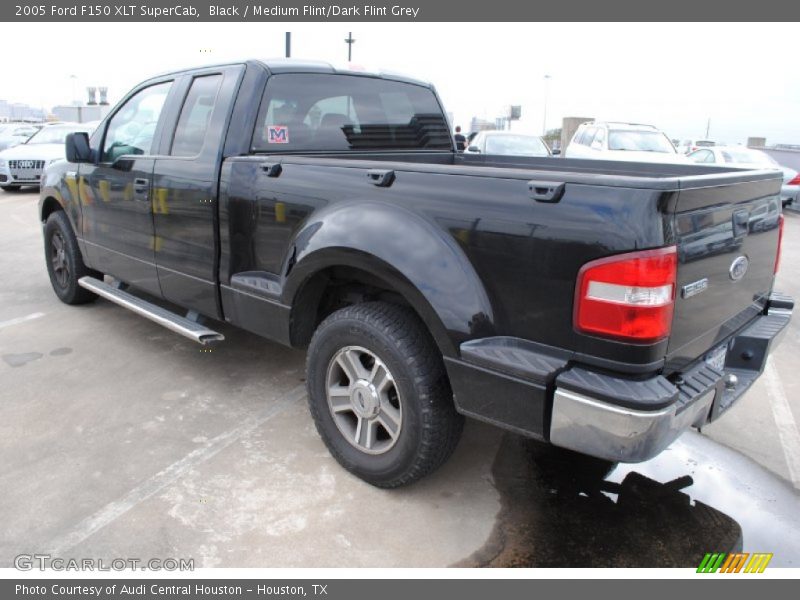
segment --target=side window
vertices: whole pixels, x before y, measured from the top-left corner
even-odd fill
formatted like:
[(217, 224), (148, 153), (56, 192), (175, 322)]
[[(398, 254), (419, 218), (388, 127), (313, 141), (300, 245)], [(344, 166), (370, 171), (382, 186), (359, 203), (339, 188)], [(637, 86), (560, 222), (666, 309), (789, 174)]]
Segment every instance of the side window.
[(192, 83), (182, 108), (174, 135), (170, 155), (175, 156), (190, 157), (199, 155), (205, 142), (206, 133), (219, 89), (222, 81), (222, 75), (197, 76)]
[(172, 82), (166, 82), (142, 89), (127, 101), (120, 110), (115, 113), (107, 127), (102, 155), (102, 162), (113, 162), (121, 156), (150, 154), (152, 150), (153, 140), (160, 115)]
[(598, 128), (595, 136), (593, 142), (597, 142), (600, 144), (601, 148), (604, 147), (605, 139), (605, 130), (602, 128)]
[(691, 154), (690, 158), (697, 163), (714, 163), (715, 161), (713, 153), (707, 150), (699, 150)]
[(588, 127), (584, 133), (582, 140), (582, 144), (586, 146), (591, 146), (593, 140), (597, 130), (595, 127)]

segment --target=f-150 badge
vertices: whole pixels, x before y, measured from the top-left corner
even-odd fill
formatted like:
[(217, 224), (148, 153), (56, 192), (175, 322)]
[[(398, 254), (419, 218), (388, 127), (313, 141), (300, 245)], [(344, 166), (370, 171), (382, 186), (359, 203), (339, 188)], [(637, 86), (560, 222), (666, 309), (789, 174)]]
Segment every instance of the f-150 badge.
[(684, 285), (681, 289), (681, 298), (686, 299), (705, 291), (708, 287), (708, 278), (704, 278), (697, 281)]

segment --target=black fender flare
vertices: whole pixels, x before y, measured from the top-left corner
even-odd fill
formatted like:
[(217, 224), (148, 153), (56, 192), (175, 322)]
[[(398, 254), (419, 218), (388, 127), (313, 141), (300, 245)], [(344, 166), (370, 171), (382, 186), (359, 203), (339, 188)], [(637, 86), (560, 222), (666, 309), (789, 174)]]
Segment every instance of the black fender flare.
[(296, 233), (286, 268), (291, 268), (283, 286), (282, 297), (285, 304), (292, 306), (303, 284), (321, 270), (338, 266), (358, 268), (383, 281), (403, 296), (425, 323), (443, 354), (452, 357), (458, 356), (458, 345), (464, 340), (493, 334), (494, 315), (489, 297), (477, 273), (456, 240), (435, 224), (401, 207), (387, 203), (358, 201), (351, 203), (340, 203), (320, 211)]

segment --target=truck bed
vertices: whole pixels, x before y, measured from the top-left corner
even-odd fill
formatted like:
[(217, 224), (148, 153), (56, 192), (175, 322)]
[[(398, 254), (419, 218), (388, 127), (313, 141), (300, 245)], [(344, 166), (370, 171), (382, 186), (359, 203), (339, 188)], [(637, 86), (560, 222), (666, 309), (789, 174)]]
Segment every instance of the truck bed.
[[(431, 304), (458, 306), (444, 325), (453, 355), (461, 343), (482, 336), (507, 335), (574, 352), (579, 361), (624, 372), (650, 372), (665, 368), (680, 369), (690, 357), (688, 351), (704, 353), (730, 325), (729, 320), (744, 311), (758, 311), (758, 299), (770, 293), (772, 270), (764, 265), (774, 259), (778, 231), (770, 229), (756, 248), (764, 276), (724, 308), (701, 297), (685, 304), (678, 298), (672, 339), (648, 345), (626, 344), (577, 333), (571, 323), (577, 271), (586, 262), (621, 252), (688, 243), (676, 229), (676, 213), (717, 209), (717, 220), (731, 219), (732, 199), (749, 211), (769, 210), (762, 206), (780, 189), (780, 178), (775, 172), (673, 165), (549, 158), (520, 159), (435, 152), (310, 153), (306, 154), (264, 154), (226, 159), (223, 169), (222, 184), (231, 188), (221, 198), (222, 247), (221, 284), (228, 285), (240, 273), (269, 273), (269, 279), (252, 290), (287, 302), (282, 283), (293, 261), (299, 259), (303, 240), (314, 228), (328, 226), (338, 212), (349, 220), (351, 240), (366, 252), (377, 252), (402, 270), (404, 259), (411, 271), (419, 253), (429, 252), (443, 263), (423, 276)], [(252, 202), (258, 203), (259, 225), (246, 231), (230, 214), (252, 209)], [(396, 239), (387, 238), (385, 231), (373, 239), (368, 232), (383, 219), (397, 219)], [(697, 258), (692, 266), (679, 266), (679, 285), (699, 275)], [(253, 170), (278, 163), (282, 167), (278, 177), (256, 177)], [(392, 172), (390, 185), (372, 186), (368, 174)], [(536, 193), (562, 185), (562, 195), (553, 202)], [(451, 248), (446, 254), (430, 240), (435, 229)], [(709, 259), (718, 272), (724, 258)], [(731, 236), (731, 231), (717, 231), (716, 236)], [(351, 215), (349, 203), (360, 205)], [(698, 321), (708, 328), (698, 332)]]

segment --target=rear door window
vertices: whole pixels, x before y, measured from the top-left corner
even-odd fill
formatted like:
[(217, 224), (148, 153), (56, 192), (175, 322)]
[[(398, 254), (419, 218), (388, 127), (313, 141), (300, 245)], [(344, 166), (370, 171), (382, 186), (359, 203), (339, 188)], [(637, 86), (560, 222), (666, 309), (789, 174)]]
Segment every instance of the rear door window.
[(193, 81), (183, 105), (174, 135), (170, 155), (175, 156), (191, 157), (199, 155), (205, 142), (206, 134), (222, 79), (222, 75), (213, 75), (196, 77)]
[(425, 86), (373, 77), (326, 74), (278, 74), (269, 78), (250, 148), (255, 152), (367, 150), (451, 150), (453, 146), (446, 120), (433, 91)]

